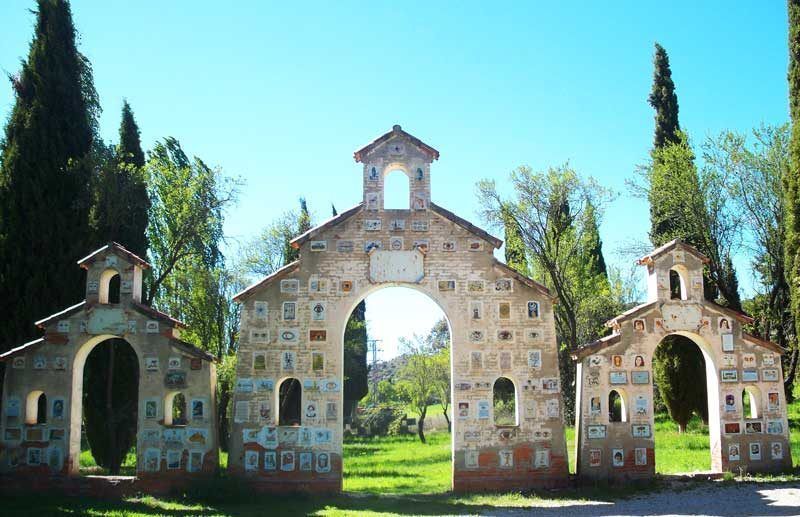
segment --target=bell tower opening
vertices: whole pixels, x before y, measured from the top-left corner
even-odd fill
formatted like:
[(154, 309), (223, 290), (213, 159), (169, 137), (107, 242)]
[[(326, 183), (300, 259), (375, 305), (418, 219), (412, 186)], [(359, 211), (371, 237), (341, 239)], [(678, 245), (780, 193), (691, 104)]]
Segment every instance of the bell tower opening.
[(384, 181), (384, 209), (399, 209), (408, 210), (410, 207), (410, 182), (408, 177), (404, 171), (400, 169), (393, 169), (387, 172)]

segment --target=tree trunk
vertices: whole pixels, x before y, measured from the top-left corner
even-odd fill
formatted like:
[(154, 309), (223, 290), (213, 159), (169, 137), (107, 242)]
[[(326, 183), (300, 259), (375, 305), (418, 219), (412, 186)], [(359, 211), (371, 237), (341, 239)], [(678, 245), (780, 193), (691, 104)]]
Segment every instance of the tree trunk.
[(787, 402), (792, 402), (794, 399), (793, 386), (797, 370), (798, 358), (800, 354), (800, 343), (796, 343), (793, 348), (788, 370), (787, 374), (784, 381), (784, 389)]
[(106, 414), (108, 434), (108, 466), (110, 475), (118, 475), (120, 471), (121, 460), (120, 453), (117, 449), (115, 418), (113, 404), (113, 387), (114, 373), (115, 351), (115, 342), (108, 343), (109, 349), (108, 371), (106, 389)]
[(221, 389), (218, 402), (218, 424), (219, 446), (222, 451), (228, 452), (229, 436), (229, 429), (227, 419), (227, 410), (230, 393), (230, 390), (226, 389)]
[(678, 430), (679, 434), (682, 434), (686, 432), (687, 427), (687, 423), (680, 422), (682, 423), (678, 423)]
[(448, 433), (452, 433), (452, 425), (448, 415), (448, 413), (446, 408), (442, 408), (442, 412), (446, 420), (448, 429)]
[(424, 410), (421, 414), (417, 424), (418, 430), (418, 435), (422, 443), (426, 443), (426, 441), (423, 428), (424, 428), (425, 413)]

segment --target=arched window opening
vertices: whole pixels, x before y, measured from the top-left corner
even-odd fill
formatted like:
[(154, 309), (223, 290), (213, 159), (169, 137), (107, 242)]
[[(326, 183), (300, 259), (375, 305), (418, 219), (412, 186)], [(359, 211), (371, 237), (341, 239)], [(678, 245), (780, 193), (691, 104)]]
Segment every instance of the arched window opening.
[(401, 170), (392, 170), (385, 176), (384, 185), (384, 209), (404, 209), (406, 210), (410, 208), (410, 191), (409, 180), (406, 174)]
[(279, 426), (299, 426), (301, 423), (301, 410), (302, 388), (300, 381), (294, 378), (289, 378), (282, 382), (279, 389)]
[(164, 425), (187, 425), (187, 406), (185, 396), (179, 392), (172, 392), (166, 396), (164, 404)]
[(43, 391), (38, 390), (30, 393), (27, 398), (26, 402), (25, 423), (30, 425), (43, 424), (47, 423), (47, 398)]
[(107, 269), (101, 274), (99, 290), (99, 302), (103, 304), (116, 304), (120, 302), (120, 276), (118, 272), (112, 269)]
[(743, 414), (745, 418), (754, 419), (759, 418), (758, 397), (757, 393), (751, 388), (745, 388), (742, 392), (742, 402)]
[(618, 391), (612, 390), (609, 394), (608, 400), (609, 422), (627, 422), (627, 414), (624, 399)]
[(493, 389), (493, 398), (494, 420), (495, 425), (518, 425), (516, 406), (516, 391), (514, 383), (509, 379), (505, 377), (500, 377), (495, 381)]
[(682, 276), (678, 271), (672, 269), (669, 271), (670, 287), (670, 299), (683, 300), (687, 299), (686, 285)]

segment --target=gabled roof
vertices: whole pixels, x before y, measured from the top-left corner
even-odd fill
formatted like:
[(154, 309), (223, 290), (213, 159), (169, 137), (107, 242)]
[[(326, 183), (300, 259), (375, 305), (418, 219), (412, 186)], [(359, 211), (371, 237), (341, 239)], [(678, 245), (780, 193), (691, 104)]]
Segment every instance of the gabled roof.
[(578, 362), (587, 356), (614, 345), (620, 342), (622, 336), (618, 333), (614, 333), (587, 344), (580, 347), (570, 355), (574, 362)]
[(636, 306), (620, 314), (609, 320), (605, 324), (605, 326), (612, 327), (622, 321), (624, 321), (634, 316), (636, 316), (653, 308), (660, 302), (658, 301), (654, 301), (641, 304)]
[(506, 264), (493, 257), (493, 265), (500, 268), (525, 285), (535, 290), (554, 301), (558, 298), (552, 294), (548, 288), (524, 275), (518, 272)]
[(354, 158), (356, 162), (362, 162), (363, 158), (378, 146), (384, 143), (395, 136), (402, 136), (409, 140), (414, 145), (426, 154), (433, 160), (439, 159), (439, 151), (426, 144), (417, 138), (402, 130), (401, 125), (394, 125), (392, 130), (382, 135), (360, 149), (354, 152)]
[(261, 280), (234, 295), (233, 301), (241, 303), (251, 294), (262, 287), (267, 285), (274, 281), (284, 277), (299, 268), (300, 262), (298, 261), (294, 261)]
[(16, 355), (25, 351), (30, 348), (45, 342), (44, 341), (44, 338), (38, 338), (38, 339), (28, 342), (20, 346), (7, 351), (0, 355), (0, 363)]
[(745, 341), (748, 341), (756, 345), (769, 349), (781, 355), (785, 354), (787, 350), (782, 347), (776, 343), (766, 340), (760, 338), (748, 333), (743, 332), (742, 334)]
[(707, 300), (703, 302), (709, 304), (712, 308), (716, 310), (732, 317), (736, 319), (742, 323), (749, 324), (753, 323), (755, 320), (751, 317), (741, 312), (723, 306), (713, 301)]
[(187, 342), (177, 339), (171, 339), (170, 344), (180, 349), (189, 354), (211, 362), (218, 362), (218, 358), (212, 354), (209, 353)]
[(656, 258), (672, 250), (677, 247), (681, 247), (687, 252), (697, 257), (704, 263), (708, 263), (710, 259), (701, 253), (694, 247), (677, 238), (657, 248), (646, 255), (637, 260), (637, 264), (644, 265), (652, 263)]
[(78, 261), (78, 265), (85, 269), (93, 262), (98, 255), (103, 255), (107, 252), (113, 252), (125, 258), (131, 262), (140, 266), (145, 269), (150, 268), (150, 265), (143, 259), (125, 248), (125, 247), (118, 243), (111, 241), (106, 245), (96, 250)]
[(131, 305), (134, 309), (141, 313), (172, 325), (175, 327), (187, 328), (187, 325), (183, 322), (174, 318), (171, 316), (152, 307), (136, 302), (132, 302)]
[(429, 205), (431, 210), (435, 213), (449, 220), (455, 224), (480, 237), (492, 244), (496, 248), (500, 248), (504, 242), (500, 239), (493, 236), (484, 230), (476, 226), (446, 209), (430, 201)]
[(35, 325), (40, 328), (44, 328), (48, 325), (54, 321), (70, 316), (78, 312), (83, 309), (86, 304), (85, 300), (80, 302), (57, 313), (51, 315), (47, 317), (35, 322)]
[(363, 202), (362, 202), (334, 216), (317, 226), (309, 230), (290, 241), (291, 246), (296, 249), (300, 247), (302, 244), (311, 239), (323, 231), (344, 221), (359, 211), (363, 205)]

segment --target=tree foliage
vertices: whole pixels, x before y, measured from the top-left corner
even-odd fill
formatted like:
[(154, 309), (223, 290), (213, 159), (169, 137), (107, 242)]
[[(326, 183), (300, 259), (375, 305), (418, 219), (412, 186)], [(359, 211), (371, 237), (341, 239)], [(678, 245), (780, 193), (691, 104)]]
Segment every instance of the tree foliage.
[[(785, 203), (785, 261), (786, 277), (790, 292), (792, 318), (796, 323), (800, 315), (800, 2), (796, 0), (788, 0), (789, 33), (788, 41), (789, 59), (789, 103), (792, 126), (789, 144), (789, 167), (783, 179), (783, 192)], [(797, 365), (797, 351), (798, 343), (795, 342), (792, 357), (794, 368), (791, 372), (787, 372), (787, 377), (793, 381)]]
[(724, 179), (724, 197), (728, 202), (726, 209), (738, 214), (737, 223), (742, 236), (742, 250), (750, 255), (755, 281), (756, 295), (746, 303), (747, 312), (756, 319), (749, 330), (790, 350), (783, 358), (784, 364), (785, 391), (788, 400), (792, 400), (792, 389), (798, 357), (795, 335), (794, 314), (791, 309), (791, 295), (787, 275), (786, 233), (788, 229), (786, 222), (786, 198), (782, 192), (783, 183), (790, 173), (790, 145), (791, 133), (789, 124), (778, 126), (760, 125), (749, 134), (727, 131), (708, 138), (703, 146), (703, 156), (708, 168)]
[(670, 143), (674, 143), (678, 141), (676, 134), (680, 129), (678, 117), (679, 107), (671, 72), (669, 58), (666, 51), (659, 43), (655, 43), (655, 50), (653, 62), (654, 66), (654, 75), (652, 89), (648, 101), (655, 111), (655, 125), (654, 148), (660, 148)]
[(4, 317), (0, 329), (0, 349), (5, 350), (29, 339), (36, 334), (34, 321), (72, 305), (83, 297), (85, 287), (81, 275), (76, 274), (75, 260), (84, 255), (90, 243), (88, 217), (90, 206), (91, 151), (96, 131), (96, 118), (99, 110), (90, 64), (78, 51), (70, 6), (66, 0), (38, 0), (34, 33), (27, 59), (21, 63), (21, 71), (11, 78), (14, 95), (14, 102), (0, 147), (2, 158), (0, 165), (0, 296)]
[(510, 220), (519, 229), (521, 238), (526, 248), (535, 279), (547, 286), (559, 298), (554, 308), (559, 345), (559, 359), (563, 397), (565, 406), (564, 417), (568, 422), (574, 415), (574, 371), (570, 356), (579, 346), (601, 337), (606, 331), (602, 324), (615, 314), (619, 308), (605, 274), (598, 272), (602, 257), (597, 255), (599, 240), (593, 237), (597, 235), (597, 221), (606, 203), (612, 199), (613, 194), (592, 179), (582, 179), (568, 165), (535, 173), (528, 167), (521, 167), (512, 172), (510, 180), (514, 193), (512, 199), (505, 199), (500, 196), (493, 181), (483, 180), (477, 185), (484, 216), (494, 226), (503, 226)]

